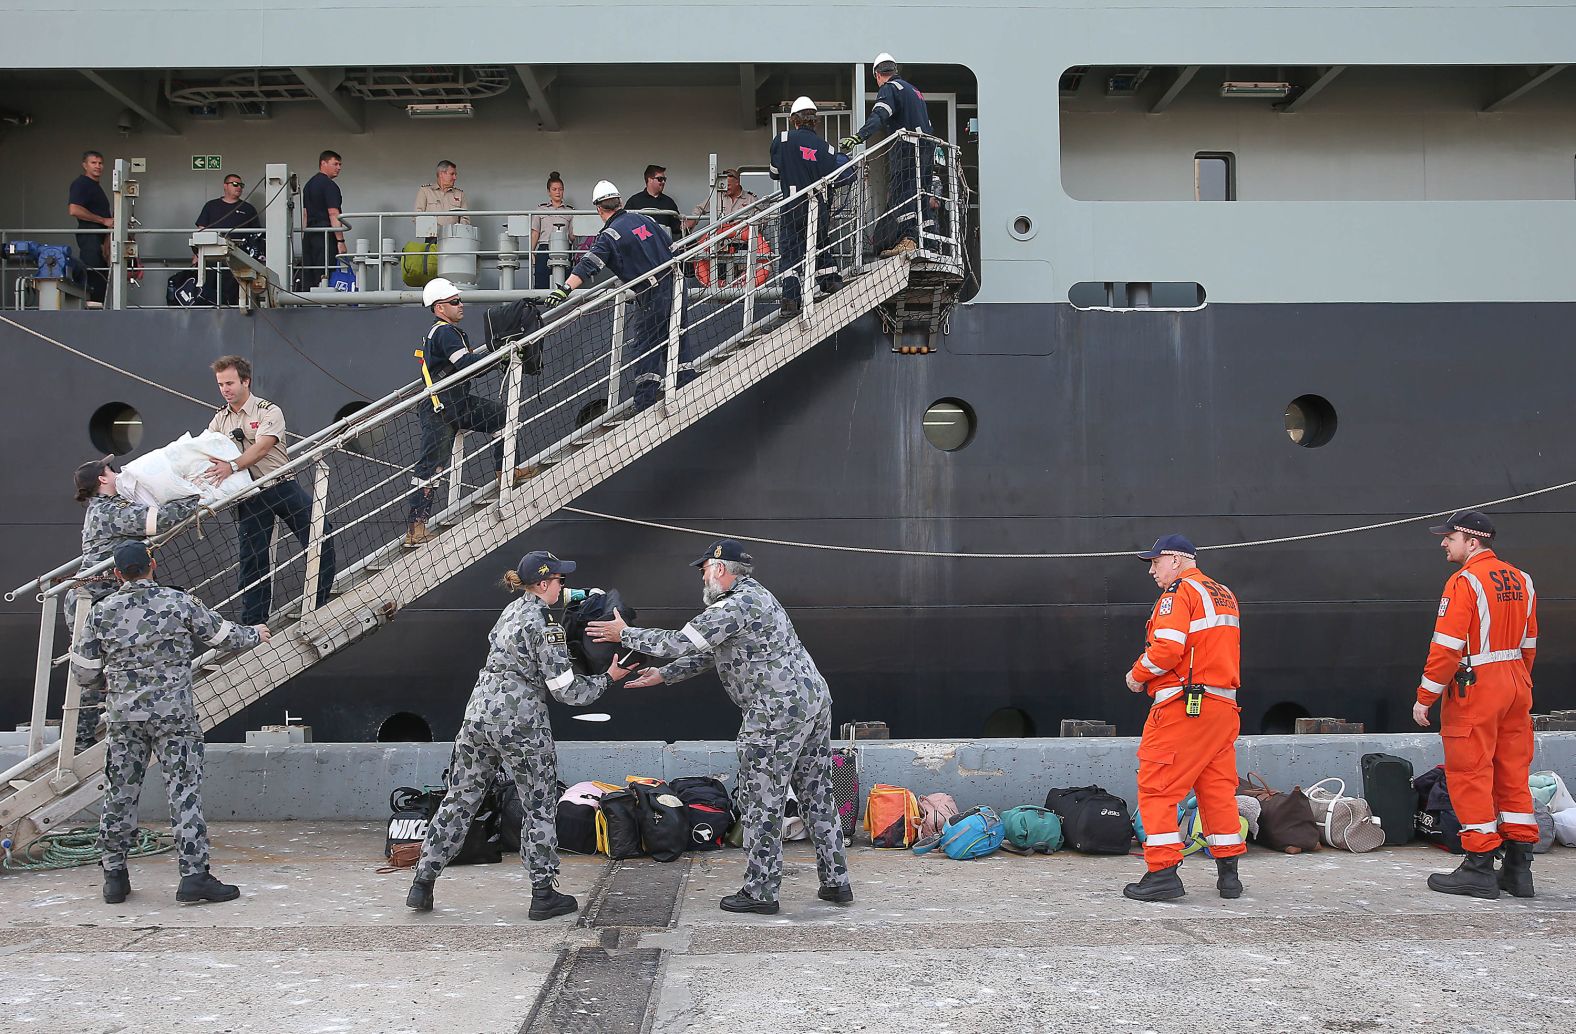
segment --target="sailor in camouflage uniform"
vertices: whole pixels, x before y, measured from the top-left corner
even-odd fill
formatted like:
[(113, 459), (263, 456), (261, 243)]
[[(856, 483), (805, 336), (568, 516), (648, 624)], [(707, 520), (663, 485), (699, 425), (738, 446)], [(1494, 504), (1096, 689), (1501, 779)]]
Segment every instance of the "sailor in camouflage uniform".
[(648, 668), (626, 685), (631, 688), (678, 682), (714, 666), (728, 694), (744, 713), (737, 741), (740, 770), (738, 794), (748, 863), (742, 891), (721, 900), (722, 910), (776, 915), (782, 872), (782, 830), (788, 787), (792, 786), (815, 847), (822, 900), (845, 904), (854, 900), (831, 782), (831, 701), (828, 688), (779, 601), (752, 576), (753, 560), (738, 542), (726, 538), (713, 544), (693, 565), (702, 569), (706, 609), (677, 632), (627, 627), (621, 619), (589, 623), (588, 630), (597, 641), (616, 642), (649, 657), (671, 659), (665, 666)]
[(209, 841), (200, 803), (204, 742), (192, 699), (191, 667), (198, 645), (224, 650), (248, 649), (268, 640), (266, 626), (235, 626), (182, 591), (152, 582), (155, 566), (144, 542), (122, 543), (113, 553), (120, 587), (91, 608), (81, 640), (71, 654), (71, 672), (81, 685), (106, 690), (108, 727), (105, 772), (108, 788), (101, 813), (98, 843), (104, 875), (104, 901), (117, 905), (131, 892), (127, 862), (137, 825), (137, 805), (150, 756), (156, 753), (165, 777), (181, 877), (175, 900), (182, 902), (225, 901), (239, 897), (239, 889), (222, 883), (209, 872)]
[(525, 594), (506, 608), (489, 635), (490, 651), (469, 701), (456, 739), (448, 790), (427, 830), (406, 905), (421, 912), (433, 909), (433, 884), (444, 866), (458, 852), (482, 800), (502, 765), (507, 765), (517, 787), (525, 817), (520, 841), (522, 861), (529, 873), (533, 888), (529, 919), (542, 920), (578, 911), (576, 898), (558, 892), (554, 885), (559, 873), (556, 826), (557, 786), (556, 754), (547, 705), (549, 694), (564, 703), (582, 707), (601, 697), (611, 680), (623, 678), (628, 672), (614, 663), (605, 675), (581, 676), (572, 669), (565, 631), (548, 609), (561, 595), (565, 575), (573, 573), (577, 564), (540, 551), (527, 554), (505, 577), (505, 586)]
[[(117, 546), (167, 532), (199, 509), (199, 496), (193, 495), (155, 506), (135, 502), (117, 494), (118, 471), (113, 454), (81, 464), (74, 473), (77, 501), (87, 508), (81, 538), (82, 572), (111, 557)], [(113, 574), (107, 571), (85, 580), (63, 595), (63, 613), (69, 634), (74, 634), (78, 599), (90, 607), (113, 592), (117, 584)], [(104, 698), (101, 690), (90, 694), (84, 688), (77, 717), (77, 750), (93, 744)]]

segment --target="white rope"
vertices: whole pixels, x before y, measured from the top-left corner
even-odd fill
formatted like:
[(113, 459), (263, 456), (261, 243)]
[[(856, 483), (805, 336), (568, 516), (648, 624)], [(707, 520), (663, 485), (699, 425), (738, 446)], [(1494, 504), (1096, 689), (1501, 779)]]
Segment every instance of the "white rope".
[[(838, 552), (947, 559), (1004, 559), (1027, 560), (1133, 557), (1137, 550), (1066, 553), (1007, 553), (907, 550), (796, 541), (679, 526), (568, 506), (564, 510), (584, 516), (713, 539), (732, 538), (742, 542)], [(1425, 514), (1339, 529), (1239, 542), (1199, 546), (1199, 550), (1245, 548), (1312, 540), (1367, 532), (1451, 515), (1464, 509), (1484, 509), (1576, 486), (1576, 480), (1501, 498)]]

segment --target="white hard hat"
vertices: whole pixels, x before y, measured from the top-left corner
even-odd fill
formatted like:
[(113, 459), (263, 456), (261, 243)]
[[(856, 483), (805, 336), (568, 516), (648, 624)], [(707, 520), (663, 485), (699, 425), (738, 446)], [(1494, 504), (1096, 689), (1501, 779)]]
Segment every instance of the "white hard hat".
[(791, 114), (797, 114), (803, 111), (809, 111), (813, 112), (817, 110), (815, 103), (807, 96), (801, 96), (793, 102), (791, 109)]
[(896, 65), (895, 59), (890, 53), (883, 52), (878, 54), (873, 63), (873, 67), (878, 70), (884, 65)]
[(622, 197), (619, 190), (611, 181), (601, 180), (595, 186), (591, 199), (593, 204), (609, 199)]
[(460, 294), (460, 290), (448, 279), (439, 277), (428, 281), (423, 290), (423, 305), (429, 308), (437, 302), (456, 297)]

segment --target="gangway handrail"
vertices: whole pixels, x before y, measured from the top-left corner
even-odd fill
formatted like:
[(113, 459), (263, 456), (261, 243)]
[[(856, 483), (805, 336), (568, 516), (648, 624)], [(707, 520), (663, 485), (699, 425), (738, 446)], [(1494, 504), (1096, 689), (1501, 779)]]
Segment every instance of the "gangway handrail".
[[(225, 497), (215, 508), (204, 508), (212, 515), (232, 508), (244, 499), (311, 466), (325, 454), (340, 450), (349, 439), (404, 413), (435, 395), (487, 372), (506, 361), (515, 352), (540, 341), (573, 316), (593, 311), (626, 293), (631, 288), (621, 281), (608, 280), (565, 302), (541, 328), (486, 355), (479, 360), (428, 386), (417, 379), (380, 400), (328, 425), (294, 445), (292, 453), (310, 447), (236, 494)], [(902, 141), (925, 141), (954, 152), (957, 146), (933, 136), (911, 131), (894, 132), (849, 163), (820, 178), (800, 193), (769, 195), (752, 204), (771, 201), (744, 221), (748, 222), (769, 216), (797, 201), (803, 193), (823, 191), (854, 168)], [(682, 265), (709, 252), (709, 240), (695, 240), (641, 278), (654, 280), (682, 270)], [(4, 594), (8, 603), (55, 578), (63, 578), (81, 565), (82, 555), (71, 561)], [(77, 582), (108, 571), (114, 566), (112, 557), (81, 571), (78, 576), (41, 589), (39, 599), (64, 593)], [(165, 542), (181, 533), (196, 518), (190, 518), (154, 541)], [(685, 240), (711, 235), (698, 231), (687, 236)], [(957, 168), (954, 158), (948, 158), (949, 167)]]

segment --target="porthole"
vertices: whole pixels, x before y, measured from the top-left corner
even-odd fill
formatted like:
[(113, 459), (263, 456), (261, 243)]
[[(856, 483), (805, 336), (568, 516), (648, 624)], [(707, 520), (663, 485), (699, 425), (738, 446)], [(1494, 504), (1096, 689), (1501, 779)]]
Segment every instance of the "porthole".
[[(385, 439), (387, 431), (386, 424), (380, 423), (372, 427), (364, 429), (346, 442), (346, 447), (349, 451), (365, 455), (382, 444)], [(366, 408), (369, 403), (357, 401), (342, 406), (334, 415), (335, 422), (345, 419)]]
[(575, 421), (575, 428), (580, 428), (603, 416), (607, 410), (607, 402), (605, 398), (599, 398), (591, 401), (582, 406), (578, 412)]
[(962, 449), (972, 440), (976, 426), (975, 413), (968, 404), (956, 398), (944, 398), (933, 403), (924, 413), (922, 428), (926, 439), (939, 450), (949, 452)]
[(987, 717), (981, 735), (985, 738), (1031, 738), (1036, 735), (1035, 724), (1031, 716), (1021, 708), (1013, 707), (1004, 707), (996, 710)]
[(1337, 425), (1337, 416), (1334, 408), (1329, 401), (1319, 395), (1307, 394), (1294, 399), (1287, 407), (1284, 416), (1284, 425), (1287, 436), (1296, 445), (1307, 448), (1317, 448), (1325, 445), (1333, 438)]
[(1289, 701), (1283, 701), (1269, 707), (1261, 720), (1260, 729), (1261, 734), (1291, 734), (1295, 731), (1296, 719), (1310, 717), (1309, 711), (1299, 704)]
[(422, 717), (410, 712), (399, 712), (390, 715), (381, 724), (377, 733), (377, 742), (431, 742), (433, 737), (429, 723)]
[(1034, 219), (1027, 215), (1021, 214), (1013, 218), (1009, 226), (1009, 233), (1016, 239), (1020, 241), (1027, 241), (1035, 235)]
[(143, 427), (140, 415), (133, 407), (123, 402), (110, 402), (99, 407), (90, 417), (89, 428), (90, 441), (97, 452), (124, 455), (136, 449), (142, 439)]

